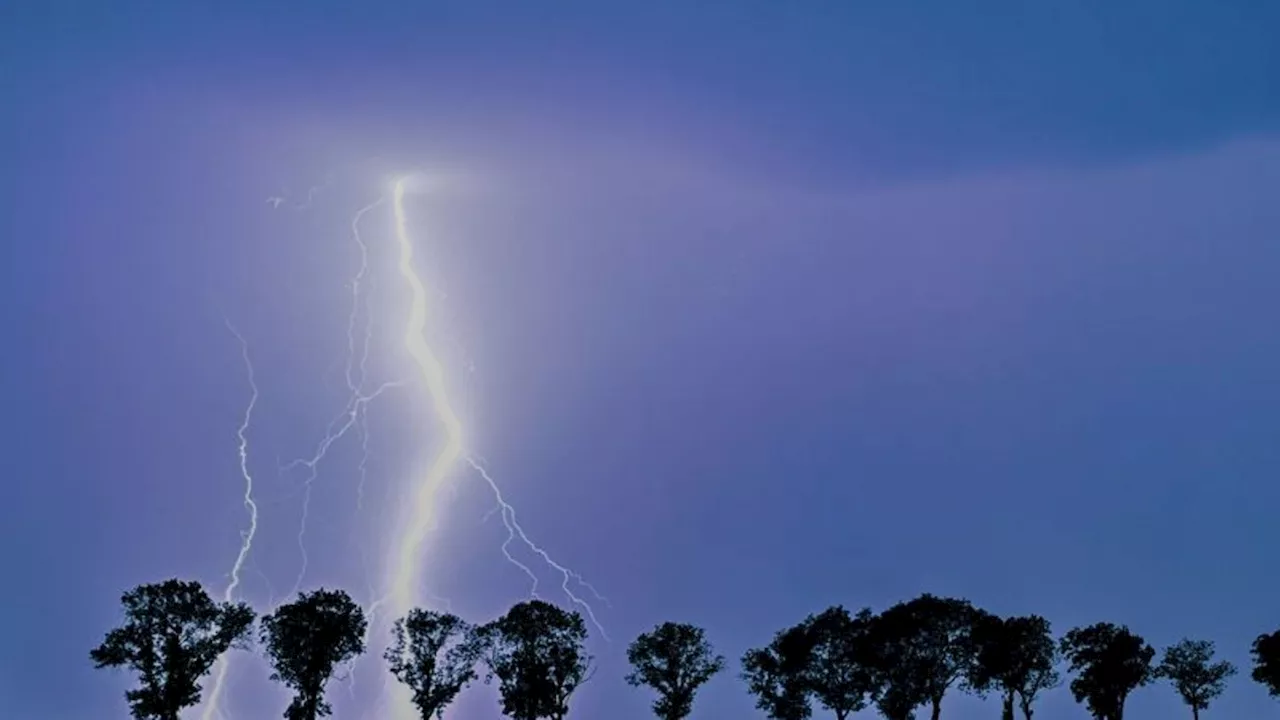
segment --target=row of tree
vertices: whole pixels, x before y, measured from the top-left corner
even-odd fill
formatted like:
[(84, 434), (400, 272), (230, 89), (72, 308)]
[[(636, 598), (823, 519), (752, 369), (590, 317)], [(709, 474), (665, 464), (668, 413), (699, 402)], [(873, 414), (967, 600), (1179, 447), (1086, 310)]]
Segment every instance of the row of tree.
[[(925, 595), (876, 613), (835, 606), (777, 633), (770, 644), (744, 654), (741, 674), (761, 710), (776, 720), (808, 720), (816, 703), (840, 719), (873, 706), (888, 720), (908, 720), (924, 705), (939, 719), (944, 696), (952, 687), (1001, 698), (1003, 720), (1014, 720), (1016, 707), (1030, 720), (1037, 697), (1060, 683), (1058, 664), (1064, 659), (1072, 676), (1070, 692), (1098, 720), (1122, 720), (1126, 699), (1136, 688), (1167, 678), (1197, 718), (1237, 671), (1229, 662), (1215, 661), (1212, 642), (1185, 640), (1166, 649), (1158, 664), (1155, 649), (1126, 627), (1107, 623), (1074, 629), (1055, 641), (1048, 621), (1038, 616), (1000, 618), (963, 600)], [(276, 680), (294, 694), (283, 716), (289, 720), (311, 720), (331, 714), (324, 690), (337, 669), (366, 651), (367, 621), (361, 608), (344, 591), (322, 589), (302, 594), (259, 619), (245, 603), (215, 602), (197, 582), (173, 580), (136, 587), (121, 597), (126, 620), (89, 654), (97, 667), (128, 667), (138, 675), (139, 685), (125, 694), (135, 719), (178, 720), (181, 710), (200, 703), (203, 679), (227, 650), (249, 648), (256, 620), (259, 640)], [(414, 609), (393, 624), (391, 645), (383, 653), (392, 675), (407, 687), (422, 720), (438, 717), (483, 670), (485, 683), (497, 682), (504, 714), (516, 720), (564, 720), (572, 693), (590, 677), (593, 659), (585, 650), (586, 628), (582, 616), (539, 600), (529, 600), (488, 624), (473, 626), (453, 614)], [(628, 647), (628, 683), (654, 690), (653, 712), (662, 720), (682, 720), (690, 715), (697, 691), (726, 665), (697, 626), (667, 622), (636, 638)], [(1253, 645), (1253, 679), (1280, 698), (1280, 633), (1259, 636)]]
[[(454, 615), (415, 609), (393, 623), (391, 644), (384, 653), (391, 673), (411, 690), (413, 703), (424, 720), (437, 717), (477, 675), (477, 667), (484, 663), (487, 683), (497, 678), (505, 714), (518, 720), (564, 719), (570, 695), (588, 676), (592, 659), (583, 649), (587, 634), (582, 616), (537, 599), (513, 606), (506, 615), (483, 626), (473, 626)], [(249, 648), (257, 615), (246, 603), (215, 602), (198, 582), (173, 579), (161, 583), (140, 585), (122, 595), (125, 623), (111, 631), (89, 655), (97, 667), (126, 667), (137, 673), (139, 685), (125, 694), (133, 716), (139, 719), (178, 720), (181, 710), (200, 703), (203, 679), (227, 650)], [(288, 720), (312, 720), (332, 714), (324, 690), (337, 669), (365, 652), (368, 624), (363, 610), (342, 590), (321, 589), (301, 594), (258, 620), (259, 640), (272, 669), (271, 679), (290, 689), (293, 698), (283, 713)]]
[[(939, 720), (944, 697), (952, 688), (1001, 699), (1002, 720), (1015, 720), (1015, 706), (1026, 720), (1032, 720), (1035, 702), (1042, 692), (1060, 685), (1059, 665), (1065, 660), (1074, 698), (1097, 720), (1121, 720), (1130, 693), (1159, 679), (1168, 680), (1196, 718), (1225, 690), (1227, 680), (1238, 672), (1230, 662), (1215, 660), (1212, 641), (1185, 639), (1167, 648), (1157, 664), (1155, 648), (1125, 626), (1105, 622), (1073, 629), (1055, 641), (1049, 621), (1037, 615), (1003, 618), (973, 606), (969, 601), (926, 594), (876, 613), (866, 608), (855, 614), (838, 605), (777, 633), (769, 646), (748, 651), (743, 659), (743, 675), (761, 710), (776, 720), (805, 720), (811, 716), (814, 700), (841, 720), (867, 707), (874, 707), (888, 720), (911, 720), (919, 707), (930, 707), (932, 720)], [(1280, 698), (1280, 633), (1259, 636), (1252, 645), (1254, 679)]]

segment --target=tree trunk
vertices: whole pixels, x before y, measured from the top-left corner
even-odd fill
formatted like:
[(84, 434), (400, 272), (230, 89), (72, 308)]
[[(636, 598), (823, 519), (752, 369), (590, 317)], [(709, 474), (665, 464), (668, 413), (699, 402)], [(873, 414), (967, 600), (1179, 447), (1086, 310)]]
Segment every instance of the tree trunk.
[(931, 700), (932, 705), (931, 720), (939, 720), (941, 711), (941, 697), (936, 697)]
[(1015, 720), (1014, 711), (1014, 695), (1013, 691), (1006, 691), (1005, 695), (1002, 699), (1002, 720)]
[(1024, 716), (1024, 720), (1032, 720), (1033, 714), (1032, 704), (1024, 697), (1020, 697), (1020, 705)]
[(1199, 708), (1193, 704), (1192, 708), (1193, 712), (1193, 720), (1199, 720)]

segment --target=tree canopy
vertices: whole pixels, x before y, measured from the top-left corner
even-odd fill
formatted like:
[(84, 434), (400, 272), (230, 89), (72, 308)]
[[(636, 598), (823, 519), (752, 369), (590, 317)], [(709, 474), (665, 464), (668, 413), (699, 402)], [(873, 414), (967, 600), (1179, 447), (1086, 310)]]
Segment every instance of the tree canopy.
[(584, 621), (579, 613), (567, 611), (541, 600), (532, 600), (514, 605), (504, 616), (482, 627), (479, 632), (486, 646), (487, 682), (497, 677), (504, 714), (517, 720), (562, 720), (567, 713), (569, 697), (588, 677), (592, 660), (583, 647), (587, 634)]
[(871, 656), (870, 666), (875, 687), (874, 701), (877, 709), (888, 720), (913, 720), (917, 708), (929, 702), (929, 696), (921, 660), (913, 636), (877, 616), (872, 625)]
[(914, 707), (927, 703), (931, 705), (931, 717), (936, 720), (940, 717), (942, 701), (948, 689), (957, 681), (967, 676), (973, 664), (975, 651), (972, 633), (978, 613), (968, 601), (925, 594), (912, 600), (894, 605), (883, 612), (876, 620), (879, 667), (882, 679), (882, 701), (887, 698), (891, 711), (900, 715), (909, 702)]
[(811, 689), (809, 671), (813, 649), (812, 635), (806, 625), (802, 624), (778, 632), (768, 647), (747, 650), (741, 661), (742, 669), (741, 676), (756, 699), (756, 707), (775, 720), (805, 720), (813, 714), (810, 705)]
[(1099, 623), (1090, 626), (1073, 629), (1066, 634), (1061, 642), (1061, 650), (1076, 677), (1071, 681), (1070, 688), (1077, 702), (1085, 703), (1092, 715), (1099, 720), (1122, 720), (1125, 702), (1132, 691), (1151, 682), (1153, 675), (1152, 662), (1156, 651), (1141, 637), (1131, 632), (1126, 626), (1107, 623)]
[(1192, 710), (1194, 719), (1199, 720), (1199, 713), (1208, 708), (1210, 701), (1224, 693), (1226, 680), (1237, 673), (1234, 665), (1226, 661), (1213, 662), (1214, 643), (1204, 640), (1196, 641), (1185, 639), (1166, 649), (1161, 662), (1154, 672), (1155, 676), (1169, 680), (1183, 700)]
[(871, 664), (870, 631), (873, 615), (869, 608), (852, 615), (842, 606), (835, 606), (806, 619), (805, 626), (810, 638), (810, 655), (808, 673), (808, 683), (811, 694), (822, 706), (835, 714), (838, 720), (842, 720), (866, 707), (875, 693), (875, 682)]
[(283, 716), (288, 720), (311, 720), (331, 714), (331, 708), (324, 698), (325, 686), (339, 665), (349, 661), (364, 651), (364, 636), (367, 624), (362, 609), (342, 590), (327, 590), (323, 588), (309, 593), (300, 593), (296, 601), (281, 606), (262, 619), (261, 638), (273, 670), (272, 680), (280, 681), (296, 693)]
[(636, 638), (628, 648), (627, 655), (633, 670), (625, 678), (631, 686), (643, 685), (652, 688), (658, 695), (652, 706), (654, 713), (663, 720), (681, 720), (689, 715), (698, 689), (724, 668), (724, 657), (714, 653), (703, 629), (689, 624), (666, 622)]
[(975, 655), (969, 678), (970, 687), (982, 694), (993, 689), (1001, 694), (1004, 720), (1013, 720), (1015, 700), (1021, 709), (1025, 720), (1032, 720), (1034, 702), (1040, 692), (1055, 686), (1061, 681), (1055, 667), (1058, 653), (1049, 622), (1044, 617), (1034, 616), (1001, 618), (988, 613), (981, 613), (975, 622), (973, 638)]
[(407, 616), (396, 621), (392, 630), (392, 643), (384, 654), (392, 674), (412, 691), (413, 702), (423, 720), (442, 715), (444, 710), (468, 684), (476, 678), (475, 666), (481, 654), (481, 644), (471, 625), (454, 615), (413, 608)]
[(247, 647), (255, 613), (244, 603), (218, 603), (212, 600), (198, 582), (172, 579), (160, 583), (140, 585), (122, 595), (121, 600), (126, 619), (124, 625), (108, 632), (102, 644), (89, 653), (96, 668), (127, 667), (139, 675), (139, 686), (125, 693), (133, 716), (138, 719), (177, 720), (182, 709), (199, 703), (202, 688), (199, 679), (207, 674), (218, 657), (232, 647)]
[(1272, 633), (1258, 636), (1253, 643), (1251, 649), (1254, 665), (1251, 676), (1254, 681), (1264, 686), (1273, 697), (1280, 697), (1280, 630)]

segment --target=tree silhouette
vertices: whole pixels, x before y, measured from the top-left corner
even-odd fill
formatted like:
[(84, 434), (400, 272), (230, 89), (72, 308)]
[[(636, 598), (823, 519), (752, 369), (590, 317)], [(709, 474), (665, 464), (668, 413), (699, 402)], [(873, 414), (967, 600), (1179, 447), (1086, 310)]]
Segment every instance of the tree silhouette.
[(842, 720), (866, 707), (875, 691), (875, 684), (871, 662), (872, 658), (869, 635), (873, 615), (869, 609), (863, 609), (854, 617), (842, 606), (834, 606), (806, 620), (805, 625), (810, 636), (811, 652), (809, 665), (808, 682), (811, 693), (823, 707), (834, 713), (838, 720)]
[(1252, 645), (1251, 651), (1254, 661), (1254, 665), (1251, 676), (1254, 681), (1264, 686), (1272, 697), (1280, 697), (1280, 630), (1272, 633), (1258, 636)]
[(413, 703), (418, 708), (421, 720), (429, 720), (434, 716), (443, 716), (443, 711), (476, 676), (475, 666), (481, 654), (481, 645), (471, 626), (454, 615), (413, 608), (406, 617), (396, 620), (392, 630), (393, 642), (384, 655), (394, 676), (411, 689)]
[(890, 627), (877, 616), (872, 635), (873, 639), (872, 671), (875, 684), (875, 705), (882, 715), (889, 720), (913, 720), (917, 708), (929, 702), (929, 696), (914, 644), (910, 636), (903, 634), (900, 630)]
[(1013, 720), (1016, 699), (1026, 720), (1031, 720), (1033, 713), (1033, 703), (1040, 692), (1058, 685), (1060, 678), (1054, 667), (1057, 659), (1057, 646), (1052, 636), (1049, 621), (1039, 616), (1002, 618), (982, 612), (974, 626), (975, 661), (969, 676), (969, 685), (979, 692), (995, 690), (1001, 694), (1003, 720)]
[(581, 615), (540, 600), (530, 600), (516, 605), (504, 616), (482, 627), (479, 632), (485, 643), (488, 672), (486, 682), (498, 677), (504, 714), (517, 720), (563, 719), (567, 713), (569, 697), (588, 677), (592, 658), (582, 650), (587, 634)]
[(702, 629), (689, 624), (666, 622), (639, 636), (628, 648), (628, 660), (634, 670), (626, 676), (626, 681), (633, 686), (645, 685), (655, 690), (659, 696), (652, 705), (654, 713), (663, 720), (681, 720), (690, 714), (697, 690), (724, 668), (724, 657), (715, 654)]
[(813, 650), (813, 639), (808, 627), (802, 624), (778, 632), (768, 647), (748, 650), (743, 656), (741, 677), (747, 682), (749, 692), (756, 697), (756, 707), (775, 720), (805, 720), (811, 716), (810, 698), (811, 692), (810, 672)]
[(1214, 644), (1210, 641), (1195, 641), (1185, 639), (1166, 649), (1161, 663), (1154, 671), (1155, 677), (1168, 679), (1188, 706), (1192, 709), (1194, 720), (1199, 720), (1200, 711), (1207, 709), (1210, 702), (1224, 692), (1227, 679), (1236, 674), (1235, 666), (1228, 661), (1213, 662)]
[(918, 630), (913, 619), (906, 612), (874, 615), (870, 622), (867, 659), (875, 689), (873, 696), (876, 707), (887, 720), (913, 720), (917, 708), (930, 701), (916, 641)]
[(1071, 681), (1070, 688), (1077, 702), (1085, 703), (1093, 716), (1099, 720), (1123, 720), (1124, 703), (1133, 690), (1149, 683), (1153, 677), (1151, 663), (1156, 651), (1139, 636), (1130, 632), (1126, 626), (1118, 626), (1108, 622), (1070, 630), (1061, 642), (1061, 651), (1070, 663), (1070, 671), (1079, 674)]
[(967, 676), (974, 662), (973, 627), (978, 613), (967, 600), (940, 597), (924, 594), (912, 600), (893, 606), (880, 615), (877, 622), (885, 633), (886, 647), (892, 652), (882, 660), (886, 663), (902, 662), (902, 668), (888, 668), (892, 686), (893, 703), (917, 699), (921, 693), (931, 707), (931, 720), (939, 720), (944, 694), (955, 682)]
[(336, 667), (356, 657), (364, 651), (364, 635), (367, 625), (362, 609), (342, 590), (327, 590), (323, 588), (309, 593), (300, 593), (296, 601), (281, 606), (262, 619), (261, 640), (274, 671), (271, 678), (294, 690), (294, 697), (283, 716), (289, 720), (311, 720), (331, 714), (331, 708), (324, 698), (324, 690)]
[(127, 667), (139, 674), (140, 686), (125, 693), (133, 716), (138, 719), (177, 720), (182, 709), (199, 703), (202, 688), (199, 681), (210, 669), (219, 656), (232, 647), (247, 648), (255, 613), (244, 603), (215, 603), (197, 582), (172, 579), (156, 584), (142, 584), (123, 594), (121, 600), (126, 619), (123, 625), (108, 632), (102, 644), (89, 653), (96, 668)]

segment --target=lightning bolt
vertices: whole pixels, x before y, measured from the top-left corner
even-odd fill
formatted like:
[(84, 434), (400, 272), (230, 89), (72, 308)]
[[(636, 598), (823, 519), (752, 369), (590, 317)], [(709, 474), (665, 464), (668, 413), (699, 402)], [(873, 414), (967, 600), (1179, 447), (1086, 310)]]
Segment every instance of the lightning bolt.
[[(404, 204), (406, 178), (395, 181), (393, 193), (394, 235), (400, 251), (398, 271), (411, 290), (410, 310), (404, 338), (406, 349), (416, 365), (435, 414), (443, 429), (443, 444), (426, 473), (414, 488), (408, 518), (392, 553), (389, 604), (394, 617), (404, 616), (414, 606), (421, 579), (419, 570), (422, 546), (436, 519), (436, 497), (454, 465), (462, 458), (478, 473), (494, 493), (508, 536), (501, 548), (505, 558), (531, 579), (531, 593), (536, 597), (538, 578), (532, 569), (511, 555), (510, 546), (518, 540), (563, 576), (562, 588), (573, 603), (584, 610), (604, 638), (608, 637), (589, 603), (571, 590), (571, 583), (578, 583), (603, 600), (577, 573), (558, 563), (542, 548), (532, 541), (517, 521), (514, 508), (504, 499), (497, 483), (481, 464), (471, 457), (464, 457), (464, 429), (450, 399), (442, 363), (426, 340), (426, 289), (414, 266), (413, 251)], [(402, 691), (394, 704), (396, 715), (407, 720), (416, 716)]]
[[(241, 581), (241, 573), (251, 552), (258, 525), (258, 507), (254, 498), (254, 480), (248, 466), (248, 442), (247, 435), (259, 396), (248, 344), (245, 339), (230, 322), (226, 320), (226, 326), (239, 342), (251, 394), (237, 431), (239, 467), (244, 484), (243, 503), (249, 518), (248, 528), (241, 533), (241, 545), (230, 572), (230, 579), (223, 596), (225, 602), (233, 601)], [(211, 720), (222, 715), (219, 709), (220, 697), (225, 684), (228, 667), (226, 656), (221, 656), (218, 661), (214, 674), (214, 679), (203, 715), (204, 720)]]
[(400, 251), (398, 268), (401, 276), (409, 286), (411, 293), (409, 318), (404, 338), (406, 349), (417, 366), (434, 411), (444, 430), (443, 445), (423, 479), (419, 482), (411, 500), (408, 520), (394, 551), (389, 596), (392, 610), (396, 616), (404, 616), (414, 605), (419, 578), (420, 549), (435, 519), (435, 497), (453, 465), (463, 454), (463, 426), (449, 399), (443, 366), (425, 338), (426, 322), (426, 290), (413, 265), (413, 245), (408, 234), (404, 205), (405, 179), (395, 181), (393, 193), (394, 235)]
[[(428, 297), (443, 297), (439, 290), (430, 293), (414, 266), (414, 249), (404, 205), (408, 178), (395, 181), (391, 195), (394, 246), (398, 251), (398, 274), (410, 291), (403, 343), (416, 371), (413, 386), (421, 385), (441, 430), (441, 445), (424, 474), (410, 485), (404, 516), (386, 556), (383, 593), (379, 594), (371, 581), (367, 631), (372, 632), (380, 617), (402, 617), (420, 603), (447, 609), (450, 603), (427, 592), (422, 586), (422, 556), (427, 539), (436, 524), (441, 492), (457, 466), (466, 464), (492, 492), (496, 506), (490, 514), (499, 514), (507, 535), (500, 548), (505, 560), (530, 579), (529, 596), (540, 597), (539, 576), (534, 567), (543, 564), (559, 576), (559, 588), (571, 605), (581, 609), (606, 642), (609, 638), (591, 603), (608, 601), (576, 571), (562, 564), (533, 540), (518, 521), (516, 511), (485, 464), (466, 449), (463, 424), (451, 400), (444, 364), (426, 339)], [(310, 456), (279, 466), (281, 474), (300, 468), (305, 471), (301, 484), (302, 508), (296, 540), (301, 562), (290, 596), (298, 594), (310, 566), (306, 540), (313, 486), (331, 448), (354, 429), (360, 438), (361, 458), (354, 502), (359, 511), (364, 504), (369, 454), (368, 405), (387, 392), (412, 384), (408, 380), (387, 381), (370, 390), (368, 366), (373, 334), (369, 263), (370, 249), (360, 230), (363, 217), (387, 203), (385, 197), (363, 206), (351, 220), (351, 234), (358, 249), (358, 265), (349, 283), (351, 303), (346, 325), (345, 406), (328, 424)], [(382, 692), (373, 716), (384, 719), (389, 714), (407, 720), (416, 717), (404, 686), (389, 682), (384, 672)], [(220, 666), (210, 704), (205, 709), (204, 720), (213, 720), (219, 715), (217, 703), (226, 669)], [(356, 700), (354, 662), (346, 673), (352, 700)], [(247, 545), (234, 570), (233, 588), (247, 553)], [(536, 560), (532, 565), (516, 556), (520, 547)], [(242, 453), (249, 419), (247, 412), (242, 433)], [(366, 557), (364, 546), (359, 547), (361, 558)]]

